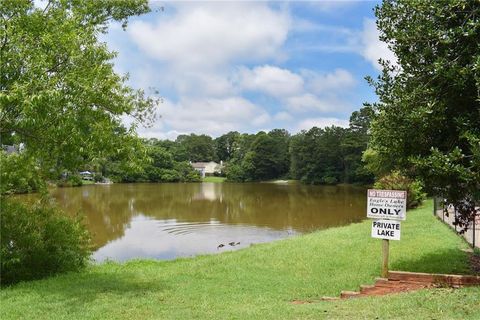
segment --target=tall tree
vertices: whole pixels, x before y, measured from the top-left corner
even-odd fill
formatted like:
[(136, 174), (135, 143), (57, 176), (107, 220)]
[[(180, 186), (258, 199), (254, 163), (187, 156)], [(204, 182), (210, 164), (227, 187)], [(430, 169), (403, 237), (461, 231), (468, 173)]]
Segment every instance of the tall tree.
[(75, 168), (81, 163), (106, 154), (128, 152), (131, 156), (141, 146), (134, 136), (134, 128), (124, 128), (120, 117), (128, 115), (141, 122), (149, 119), (155, 103), (140, 91), (136, 91), (125, 85), (126, 78), (115, 74), (112, 63), (115, 53), (108, 50), (106, 44), (99, 41), (99, 36), (107, 31), (108, 24), (112, 21), (119, 21), (125, 27), (130, 16), (148, 12), (147, 0), (109, 1), (83, 0), (49, 0), (42, 9), (35, 7), (33, 1), (23, 0), (2, 0), (0, 9), (0, 140), (10, 143), (25, 144), (26, 153), (34, 157), (46, 168)]
[(362, 162), (362, 154), (367, 148), (370, 136), (369, 133), (370, 124), (374, 117), (374, 110), (371, 105), (366, 105), (358, 111), (355, 111), (351, 114), (349, 127), (345, 134), (340, 146), (342, 150), (344, 167), (343, 182), (354, 182), (367, 184), (373, 182), (373, 174), (367, 170)]
[(231, 131), (226, 134), (222, 135), (214, 140), (215, 144), (217, 160), (229, 161), (234, 156), (235, 148), (237, 148), (240, 137), (240, 133), (236, 131)]
[(213, 138), (207, 135), (201, 135), (192, 134), (188, 135), (179, 135), (176, 140), (177, 145), (175, 151), (174, 150), (176, 161), (191, 161), (195, 162), (202, 161), (212, 161), (216, 159), (215, 152), (215, 148)]
[(286, 173), (288, 166), (286, 150), (278, 141), (280, 136), (273, 137), (276, 133), (272, 135), (263, 132), (259, 132), (252, 144), (250, 149), (246, 154), (244, 160), (243, 158), (242, 167), (244, 168), (246, 179), (250, 181), (274, 179)]
[(459, 214), (455, 223), (466, 227), (477, 211), (474, 206), (480, 201), (480, 53), (479, 45), (480, 33), (480, 5), (478, 1), (461, 0), (441, 1), (424, 1), (389, 0), (376, 7), (377, 25), (381, 33), (381, 40), (386, 41), (398, 59), (398, 68), (384, 60), (382, 73), (377, 81), (370, 80), (381, 100), (376, 106), (378, 115), (372, 124), (372, 138), (369, 151), (370, 161), (382, 164), (370, 167), (389, 169), (400, 169), (423, 180), (428, 191), (443, 198), (457, 207)]

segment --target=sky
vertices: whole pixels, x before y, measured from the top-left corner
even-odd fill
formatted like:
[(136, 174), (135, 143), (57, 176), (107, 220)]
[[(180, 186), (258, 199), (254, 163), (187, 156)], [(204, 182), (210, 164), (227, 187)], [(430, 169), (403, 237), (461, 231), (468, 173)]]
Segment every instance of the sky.
[(254, 2), (250, 1), (234, 2), (225, 1), (207, 2), (168, 2), (153, 0), (150, 4), (153, 12), (130, 20), (125, 32), (118, 23), (112, 24), (103, 39), (111, 50), (119, 52), (114, 61), (116, 72), (129, 75), (128, 85), (162, 100), (156, 111), (157, 117), (152, 126), (147, 128), (140, 126), (137, 130), (140, 136), (149, 138), (174, 139), (180, 134), (206, 134), (217, 137), (230, 131), (253, 133), (279, 128), (288, 129), (292, 134), (314, 126), (321, 127), (333, 125), (346, 127), (351, 113), (361, 108), (363, 103), (377, 101), (373, 90), (364, 79), (367, 75), (376, 77), (380, 69), (378, 59), (396, 60), (385, 44), (379, 41), (373, 11), (376, 1)]

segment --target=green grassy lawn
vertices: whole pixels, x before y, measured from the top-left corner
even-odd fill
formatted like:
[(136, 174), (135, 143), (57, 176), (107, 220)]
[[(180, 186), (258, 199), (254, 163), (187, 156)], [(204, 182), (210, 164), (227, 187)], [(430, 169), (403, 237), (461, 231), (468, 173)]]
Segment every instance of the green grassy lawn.
[[(434, 289), (388, 296), (336, 301), (323, 301), (295, 306), (291, 300), (314, 301), (323, 296), (338, 296), (341, 290), (357, 290), (359, 285), (372, 283), (380, 272), (381, 240), (370, 238), (370, 220), (357, 224), (331, 229), (267, 244), (256, 245), (239, 251), (172, 261), (133, 261), (122, 264), (108, 263), (89, 267), (85, 272), (68, 274), (44, 280), (24, 283), (0, 291), (1, 304), (0, 319), (263, 319), (480, 319), (480, 288), (450, 289)], [(448, 273), (469, 273), (467, 255), (461, 249), (468, 246), (448, 228), (433, 217), (431, 202), (421, 208), (407, 213), (407, 220), (402, 225), (402, 241), (391, 241), (391, 269), (409, 271)]]
[(205, 182), (209, 182), (220, 183), (225, 181), (226, 179), (226, 177), (219, 177), (211, 176), (207, 176), (201, 181)]

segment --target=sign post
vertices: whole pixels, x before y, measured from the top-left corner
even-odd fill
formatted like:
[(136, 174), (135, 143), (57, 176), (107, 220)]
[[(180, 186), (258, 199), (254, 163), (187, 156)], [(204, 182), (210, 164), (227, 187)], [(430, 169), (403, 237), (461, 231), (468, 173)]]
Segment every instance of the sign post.
[(406, 220), (406, 208), (407, 192), (398, 190), (383, 190), (369, 189), (367, 192), (367, 218), (373, 218), (371, 236), (374, 238), (378, 238), (382, 239), (382, 267), (381, 276), (388, 279), (389, 242), (389, 240), (400, 240), (401, 220)]
[(382, 266), (381, 277), (384, 278), (388, 278), (388, 271), (389, 251), (389, 239), (383, 239), (382, 242)]

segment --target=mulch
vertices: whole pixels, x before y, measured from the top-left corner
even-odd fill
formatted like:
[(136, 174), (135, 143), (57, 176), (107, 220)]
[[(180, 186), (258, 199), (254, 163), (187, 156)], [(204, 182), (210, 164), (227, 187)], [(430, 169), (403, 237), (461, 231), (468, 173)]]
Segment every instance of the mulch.
[(480, 254), (478, 254), (472, 253), (470, 256), (470, 261), (471, 267), (473, 272), (477, 274), (480, 274)]

